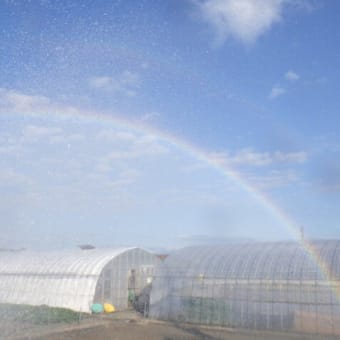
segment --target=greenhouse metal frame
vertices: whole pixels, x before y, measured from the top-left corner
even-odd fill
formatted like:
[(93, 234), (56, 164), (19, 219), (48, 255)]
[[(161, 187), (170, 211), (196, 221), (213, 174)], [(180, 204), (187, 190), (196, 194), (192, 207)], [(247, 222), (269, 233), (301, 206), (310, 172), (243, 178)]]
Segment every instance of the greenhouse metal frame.
[(251, 329), (296, 332), (319, 334), (340, 335), (340, 303), (339, 298), (340, 280), (340, 241), (331, 241), (258, 243), (254, 242), (213, 246), (201, 246), (185, 248), (170, 255), (156, 271), (153, 282), (150, 306), (150, 317), (170, 321)]
[[(160, 261), (157, 256), (145, 250), (138, 248), (116, 248), (114, 249), (94, 249), (82, 250), (78, 249), (57, 251), (36, 251), (0, 252), (0, 303), (13, 304), (43, 305), (66, 308), (81, 312), (90, 312), (92, 303), (110, 303), (120, 310), (128, 307), (129, 293), (137, 294), (150, 283), (155, 267)], [(131, 285), (131, 278), (133, 274), (133, 285)]]

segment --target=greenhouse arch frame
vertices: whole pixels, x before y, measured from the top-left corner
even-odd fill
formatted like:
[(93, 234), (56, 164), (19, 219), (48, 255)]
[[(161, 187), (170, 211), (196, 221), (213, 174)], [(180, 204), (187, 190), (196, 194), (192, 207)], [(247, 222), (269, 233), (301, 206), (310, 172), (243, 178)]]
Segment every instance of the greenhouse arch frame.
[[(132, 248), (98, 249), (81, 250), (77, 249), (64, 251), (38, 251), (0, 252), (0, 303), (39, 305), (47, 305), (53, 307), (61, 307), (83, 312), (90, 312), (92, 303), (112, 303), (116, 308), (125, 309), (128, 305), (129, 288), (136, 292), (143, 289), (149, 283), (154, 271), (154, 267), (160, 262), (157, 256), (145, 250), (133, 247)], [(132, 272), (138, 275), (133, 279), (134, 287), (129, 286), (129, 279)]]
[(155, 273), (150, 306), (150, 314), (152, 318), (172, 321), (250, 329), (331, 334), (340, 334), (340, 304), (338, 294), (340, 287), (340, 241), (331, 240), (309, 242), (309, 251), (299, 242), (252, 242), (241, 244), (190, 247), (179, 250), (170, 255)]

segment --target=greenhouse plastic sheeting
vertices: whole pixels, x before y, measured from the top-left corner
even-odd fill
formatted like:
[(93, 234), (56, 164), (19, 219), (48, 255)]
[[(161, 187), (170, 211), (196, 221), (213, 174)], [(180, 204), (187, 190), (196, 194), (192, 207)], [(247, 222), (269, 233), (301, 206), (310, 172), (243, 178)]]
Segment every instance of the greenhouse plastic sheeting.
[(340, 304), (336, 293), (340, 287), (340, 241), (331, 241), (258, 243), (254, 242), (213, 246), (201, 246), (185, 248), (170, 255), (155, 273), (151, 295), (150, 314), (152, 318), (182, 322), (256, 329), (263, 329), (330, 334), (340, 334)]
[[(33, 305), (45, 305), (72, 309), (77, 311), (90, 312), (92, 303), (98, 303), (110, 302), (120, 307), (126, 307), (128, 302), (128, 289), (127, 285), (128, 273), (131, 268), (138, 268), (143, 265), (154, 266), (158, 261), (155, 255), (138, 248), (119, 248), (115, 249), (99, 249), (83, 250), (77, 249), (66, 251), (36, 251), (0, 252), (0, 303), (26, 304)], [(104, 300), (107, 295), (117, 297), (119, 301)], [(110, 292), (104, 291), (109, 283)]]

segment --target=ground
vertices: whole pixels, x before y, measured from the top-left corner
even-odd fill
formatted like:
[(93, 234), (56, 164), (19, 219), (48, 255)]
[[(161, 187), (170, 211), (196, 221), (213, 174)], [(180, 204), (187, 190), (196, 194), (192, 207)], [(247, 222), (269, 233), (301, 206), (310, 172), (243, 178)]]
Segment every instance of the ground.
[(127, 312), (119, 312), (108, 316), (106, 315), (87, 319), (75, 324), (43, 325), (27, 328), (25, 334), (17, 334), (13, 336), (7, 334), (6, 339), (54, 340), (69, 339), (74, 339), (91, 340), (89, 339), (136, 340), (141, 339), (154, 340), (158, 339), (165, 340), (203, 339), (210, 340), (216, 339), (239, 340), (252, 340), (256, 339), (260, 340), (312, 340), (339, 339), (334, 337), (316, 336), (311, 336), (298, 334), (294, 334), (263, 332), (254, 332), (212, 327), (199, 327), (191, 325), (179, 325), (166, 322), (162, 322), (145, 319), (135, 312), (129, 311)]

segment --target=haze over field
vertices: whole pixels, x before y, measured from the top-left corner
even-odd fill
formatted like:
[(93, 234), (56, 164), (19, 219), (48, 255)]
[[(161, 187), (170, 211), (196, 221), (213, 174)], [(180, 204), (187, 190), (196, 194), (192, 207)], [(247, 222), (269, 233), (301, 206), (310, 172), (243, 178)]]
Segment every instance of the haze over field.
[(176, 0), (172, 1), (99, 1), (95, 2), (43, 1), (0, 1), (0, 247), (61, 247), (90, 242), (99, 246), (118, 245), (135, 245), (172, 248), (193, 243), (220, 242), (231, 239), (286, 239), (295, 237), (294, 231), (302, 225), (309, 237), (339, 238), (340, 151), (338, 83), (340, 68), (340, 29), (337, 14), (340, 9), (338, 2), (303, 0)]

